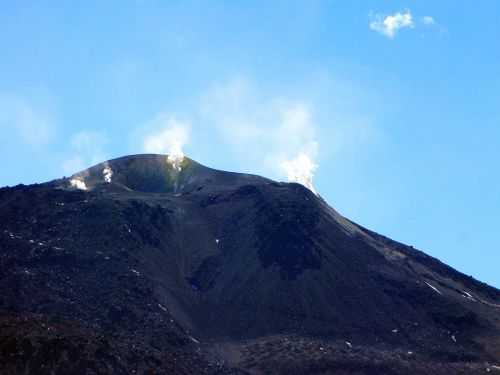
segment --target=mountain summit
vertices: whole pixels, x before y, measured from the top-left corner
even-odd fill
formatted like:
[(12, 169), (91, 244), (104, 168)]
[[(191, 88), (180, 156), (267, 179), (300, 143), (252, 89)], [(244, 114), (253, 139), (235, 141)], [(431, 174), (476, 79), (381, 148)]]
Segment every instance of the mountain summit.
[(370, 231), (341, 216), (320, 197), (297, 183), (279, 183), (259, 176), (214, 170), (187, 158), (173, 160), (164, 155), (134, 155), (107, 161), (69, 177), (37, 185), (0, 188), (0, 372), (7, 374), (27, 373), (38, 374), (166, 374), (476, 374), (500, 370), (500, 291), (464, 275), (420, 251)]
[(60, 181), (59, 187), (72, 187), (84, 190), (111, 191), (132, 191), (146, 193), (167, 193), (179, 194), (188, 193), (197, 188), (229, 189), (242, 185), (256, 183), (269, 180), (258, 176), (220, 171), (206, 167), (186, 157), (178, 158), (171, 158), (165, 155), (153, 154), (144, 154), (124, 157), (104, 162), (76, 174), (67, 179)]

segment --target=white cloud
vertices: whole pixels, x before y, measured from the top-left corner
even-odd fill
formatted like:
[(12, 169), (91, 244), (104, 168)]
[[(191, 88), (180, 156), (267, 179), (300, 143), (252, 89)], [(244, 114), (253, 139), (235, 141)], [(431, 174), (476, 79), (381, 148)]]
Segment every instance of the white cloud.
[(387, 15), (379, 14), (371, 15), (371, 20), (369, 25), (370, 29), (375, 31), (389, 38), (394, 38), (399, 30), (405, 28), (413, 28), (414, 26), (413, 18), (411, 12), (408, 10), (403, 13), (397, 12), (391, 15)]
[(233, 149), (238, 156), (252, 166), (253, 170), (271, 176), (287, 177), (291, 181), (301, 183), (313, 190), (312, 179), (317, 163), (319, 145), (317, 140), (312, 108), (305, 102), (282, 97), (263, 95), (249, 81), (242, 79), (236, 79), (225, 84), (213, 86), (202, 98), (201, 120), (216, 127), (224, 139)]
[(429, 25), (428, 26), (436, 24), (435, 23), (435, 21), (433, 17), (429, 16), (425, 16), (421, 18), (421, 22), (425, 25)]
[(0, 93), (0, 127), (4, 137), (15, 138), (19, 139), (22, 143), (35, 149), (45, 146), (51, 142), (55, 135), (55, 121), (53, 113), (48, 108), (37, 106), (33, 103), (15, 95), (5, 94)]
[(107, 153), (106, 150), (107, 138), (102, 132), (85, 130), (77, 133), (72, 136), (67, 144), (70, 156), (65, 159), (62, 164), (62, 168), (65, 174), (70, 175), (97, 164), (105, 161)]

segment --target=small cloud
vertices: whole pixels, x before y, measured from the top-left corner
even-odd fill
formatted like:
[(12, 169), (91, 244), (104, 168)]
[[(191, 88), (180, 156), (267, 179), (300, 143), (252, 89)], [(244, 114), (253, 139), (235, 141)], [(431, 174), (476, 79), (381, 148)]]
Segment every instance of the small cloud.
[(411, 12), (408, 10), (403, 13), (397, 12), (391, 15), (387, 15), (379, 14), (371, 15), (371, 21), (369, 24), (370, 29), (379, 33), (389, 38), (394, 38), (399, 30), (405, 28), (413, 28), (414, 26), (413, 18)]
[(435, 24), (435, 21), (433, 17), (429, 16), (425, 16), (421, 18), (421, 22), (425, 25), (430, 26)]

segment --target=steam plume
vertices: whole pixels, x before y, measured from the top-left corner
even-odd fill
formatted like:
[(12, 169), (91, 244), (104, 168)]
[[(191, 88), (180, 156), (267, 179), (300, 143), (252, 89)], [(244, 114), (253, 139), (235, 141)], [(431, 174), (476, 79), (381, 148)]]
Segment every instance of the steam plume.
[(300, 183), (315, 192), (312, 182), (314, 172), (317, 167), (317, 158), (319, 146), (316, 133), (316, 128), (313, 109), (310, 104), (304, 101), (280, 96), (269, 96), (262, 92), (249, 81), (242, 79), (236, 79), (224, 84), (216, 85), (203, 96), (201, 113), (205, 123), (211, 123), (218, 129), (229, 145), (233, 147), (236, 155), (254, 171), (275, 178), (287, 177), (289, 181)]
[(82, 178), (78, 177), (74, 178), (73, 177), (70, 181), (71, 186), (81, 190), (87, 190), (87, 187), (84, 180)]
[(144, 148), (146, 152), (167, 154), (167, 162), (171, 165), (173, 169), (179, 171), (183, 168), (181, 166), (184, 156), (183, 147), (187, 144), (189, 136), (189, 124), (181, 122), (176, 119), (171, 117), (167, 118), (161, 115), (159, 119), (163, 124), (163, 129), (146, 137), (144, 141)]
[(113, 171), (112, 170), (109, 166), (110, 165), (106, 165), (104, 169), (103, 170), (103, 177), (105, 181), (105, 182), (110, 183), (112, 182)]
[(292, 159), (282, 162), (281, 167), (286, 171), (287, 177), (289, 182), (294, 182), (299, 183), (303, 185), (309, 189), (317, 195), (317, 193), (312, 183), (314, 172), (317, 168), (317, 166), (306, 153), (301, 153)]

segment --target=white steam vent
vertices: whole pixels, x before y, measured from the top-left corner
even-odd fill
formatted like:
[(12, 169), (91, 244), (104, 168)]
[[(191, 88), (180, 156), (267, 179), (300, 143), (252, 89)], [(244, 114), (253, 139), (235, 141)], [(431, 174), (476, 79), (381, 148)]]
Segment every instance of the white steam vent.
[(111, 183), (112, 181), (113, 172), (112, 169), (108, 166), (107, 166), (102, 170), (103, 177), (106, 183)]
[(310, 190), (317, 195), (312, 182), (315, 170), (317, 169), (317, 166), (308, 155), (304, 153), (300, 153), (298, 156), (290, 160), (286, 160), (281, 164), (282, 168), (286, 171), (287, 177), (289, 182), (294, 182), (299, 183), (306, 187)]
[(178, 150), (170, 151), (167, 157), (167, 162), (171, 164), (173, 169), (180, 172), (182, 169), (182, 162), (184, 158), (184, 154), (180, 148)]
[(70, 181), (71, 186), (81, 190), (87, 190), (87, 187), (84, 180), (82, 178), (78, 177), (74, 178), (73, 177)]
[(181, 171), (184, 158), (183, 147), (187, 144), (189, 136), (189, 124), (181, 122), (173, 118), (159, 119), (166, 123), (164, 129), (156, 133), (151, 134), (147, 136), (144, 142), (144, 148), (147, 152), (168, 154), (167, 161), (175, 171)]

